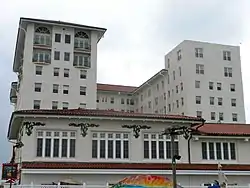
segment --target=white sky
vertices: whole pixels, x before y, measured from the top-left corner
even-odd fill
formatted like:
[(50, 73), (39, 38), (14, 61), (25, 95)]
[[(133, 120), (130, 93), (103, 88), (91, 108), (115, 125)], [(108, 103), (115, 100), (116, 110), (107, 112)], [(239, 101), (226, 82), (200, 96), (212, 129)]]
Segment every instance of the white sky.
[[(3, 111), (0, 115), (0, 128), (4, 131), (0, 131), (0, 148), (7, 147), (6, 134), (9, 119), (12, 109), (9, 103), (9, 89), (11, 81), (16, 80), (16, 76), (12, 71), (13, 56), (17, 30), (20, 17), (31, 17), (45, 19), (57, 20), (95, 26), (104, 27), (108, 29), (104, 37), (100, 42), (98, 46), (98, 82), (105, 83), (138, 86), (161, 69), (164, 68), (164, 55), (176, 45), (186, 39), (205, 41), (228, 44), (241, 45), (241, 51), (246, 114), (248, 123), (250, 123), (250, 86), (248, 83), (250, 80), (249, 68), (250, 30), (249, 22), (250, 12), (250, 0), (137, 0), (73, 0), (69, 1), (63, 0), (45, 0), (41, 1), (23, 0), (2, 0), (0, 6), (0, 37), (1, 41), (0, 46), (0, 83), (1, 87), (0, 102)], [(10, 154), (0, 152), (0, 162), (5, 159)]]

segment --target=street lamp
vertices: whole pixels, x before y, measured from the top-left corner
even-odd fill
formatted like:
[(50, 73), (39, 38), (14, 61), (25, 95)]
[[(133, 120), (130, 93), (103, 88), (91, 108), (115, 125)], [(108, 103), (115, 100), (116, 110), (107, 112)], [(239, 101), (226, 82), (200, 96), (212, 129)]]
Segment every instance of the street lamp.
[(177, 188), (177, 184), (176, 169), (176, 160), (180, 160), (181, 158), (182, 157), (174, 152), (176, 151), (175, 144), (175, 140), (176, 136), (181, 135), (183, 135), (184, 138), (187, 139), (191, 136), (191, 130), (188, 128), (184, 126), (172, 126), (172, 127), (165, 129), (162, 135), (169, 135), (171, 139), (171, 156), (172, 162), (171, 160), (172, 170), (173, 188)]

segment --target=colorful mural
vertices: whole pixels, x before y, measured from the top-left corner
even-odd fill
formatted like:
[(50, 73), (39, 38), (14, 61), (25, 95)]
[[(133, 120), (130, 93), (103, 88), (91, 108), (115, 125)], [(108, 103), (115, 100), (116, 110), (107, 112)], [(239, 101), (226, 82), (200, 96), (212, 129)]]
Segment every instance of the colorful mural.
[[(113, 186), (111, 187), (114, 188), (151, 188), (155, 187), (160, 188), (169, 188), (173, 186), (173, 182), (169, 179), (168, 178), (163, 176), (147, 175), (136, 175), (138, 176), (133, 176), (127, 177), (122, 180)], [(182, 187), (178, 185), (178, 188), (182, 188)]]

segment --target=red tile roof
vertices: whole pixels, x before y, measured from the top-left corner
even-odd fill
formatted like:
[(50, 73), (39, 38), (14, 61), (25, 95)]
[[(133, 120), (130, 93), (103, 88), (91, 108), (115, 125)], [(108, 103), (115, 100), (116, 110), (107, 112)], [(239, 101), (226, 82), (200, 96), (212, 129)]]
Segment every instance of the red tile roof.
[(153, 114), (136, 113), (122, 112), (120, 111), (106, 110), (86, 109), (82, 109), (78, 108), (80, 109), (69, 109), (65, 110), (61, 109), (54, 110), (50, 109), (30, 110), (22, 110), (13, 112), (13, 114), (35, 114), (48, 115), (77, 116), (90, 116), (109, 117), (118, 117), (137, 118), (157, 119), (164, 120), (168, 120), (166, 119), (173, 120), (186, 120), (195, 121), (200, 122), (198, 123), (205, 121), (201, 118), (193, 117), (189, 116), (175, 115)]
[(103, 84), (98, 83), (97, 86), (97, 90), (102, 91), (108, 91), (123, 92), (130, 93), (136, 89), (138, 88), (134, 86), (127, 86), (119, 85)]
[[(22, 164), (22, 168), (27, 169), (123, 169), (144, 170), (169, 170), (172, 168), (170, 163), (93, 163), (69, 162), (23, 162)], [(182, 163), (178, 163), (177, 166), (177, 170), (217, 170), (218, 168), (218, 164), (194, 164)], [(248, 164), (223, 164), (223, 170), (240, 171), (250, 171), (250, 165)]]
[(225, 136), (246, 136), (250, 136), (250, 124), (235, 124), (221, 123), (215, 124), (211, 123), (207, 123), (198, 129), (200, 131), (197, 133), (201, 134), (210, 135), (215, 135), (220, 136), (218, 135)]

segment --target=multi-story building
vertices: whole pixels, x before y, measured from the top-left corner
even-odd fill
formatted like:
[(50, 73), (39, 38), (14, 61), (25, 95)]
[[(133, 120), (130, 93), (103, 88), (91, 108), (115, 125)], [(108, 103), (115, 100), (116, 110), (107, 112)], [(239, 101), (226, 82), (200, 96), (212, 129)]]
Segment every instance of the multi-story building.
[(21, 18), (20, 20), (15, 51), (13, 69), (18, 75), (18, 81), (12, 83), (10, 100), (15, 106), (15, 110), (24, 109), (37, 109), (78, 108), (78, 107), (96, 109), (96, 100), (97, 62), (97, 44), (104, 34), (107, 29), (56, 21), (45, 20), (26, 18)]

